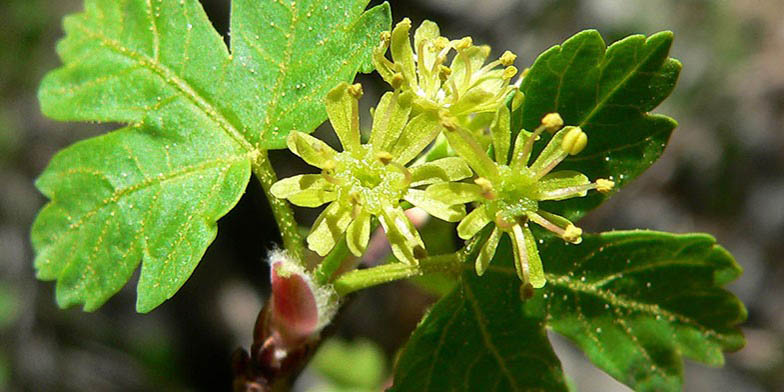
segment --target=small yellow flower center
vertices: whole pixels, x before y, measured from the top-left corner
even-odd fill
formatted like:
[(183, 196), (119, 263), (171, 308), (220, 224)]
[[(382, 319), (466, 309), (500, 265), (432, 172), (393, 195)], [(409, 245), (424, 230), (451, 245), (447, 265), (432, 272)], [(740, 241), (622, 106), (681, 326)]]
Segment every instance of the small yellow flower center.
[(538, 211), (538, 203), (535, 197), (539, 194), (537, 183), (533, 172), (527, 168), (523, 168), (520, 170), (514, 170), (508, 166), (502, 165), (498, 167), (500, 176), (500, 182), (493, 184), (493, 192), (496, 197), (486, 201), (489, 215), (495, 217), (496, 223), (500, 223), (499, 227), (510, 227), (515, 224), (524, 222), (527, 218), (528, 213), (532, 213)]
[(384, 206), (396, 207), (408, 188), (410, 176), (406, 168), (392, 161), (392, 156), (387, 152), (374, 152), (369, 146), (363, 145), (360, 152), (351, 153), (347, 152), (339, 153), (335, 160), (336, 164), (331, 174), (337, 181), (338, 200), (346, 204), (358, 205), (367, 212), (376, 215), (381, 214)]

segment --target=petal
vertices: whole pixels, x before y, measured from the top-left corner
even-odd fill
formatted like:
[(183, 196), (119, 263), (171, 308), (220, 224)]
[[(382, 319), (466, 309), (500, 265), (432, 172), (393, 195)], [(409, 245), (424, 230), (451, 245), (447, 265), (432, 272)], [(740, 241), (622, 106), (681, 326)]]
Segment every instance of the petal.
[(516, 268), (519, 278), (525, 283), (529, 283), (535, 288), (541, 288), (546, 283), (541, 262), (533, 235), (529, 229), (520, 225), (514, 225), (512, 233), (512, 242), (514, 247), (515, 263)]
[(406, 125), (411, 108), (411, 101), (409, 93), (403, 93), (397, 92), (387, 92), (381, 98), (375, 110), (373, 117), (373, 123), (369, 143), (377, 151), (389, 151), (397, 140)]
[[(470, 82), (474, 73), (480, 70), (485, 62), (490, 53), (491, 48), (485, 44), (480, 46), (472, 46), (459, 52), (454, 58), (450, 67), (452, 70), (451, 78), (454, 78), (455, 82), (460, 89), (463, 85)], [(465, 85), (466, 89), (469, 86)]]
[(562, 200), (577, 197), (582, 197), (586, 195), (588, 190), (592, 189), (593, 185), (585, 175), (576, 171), (564, 170), (559, 172), (550, 173), (541, 178), (538, 183), (540, 196), (538, 200)]
[(512, 155), (510, 162), (510, 166), (517, 168), (527, 167), (531, 152), (531, 148), (526, 148), (526, 144), (531, 137), (538, 137), (531, 132), (521, 129), (516, 138)]
[(360, 257), (366, 249), (370, 238), (370, 231), (371, 215), (363, 210), (348, 227), (346, 234), (346, 241), (349, 249), (355, 256)]
[(459, 223), (457, 228), (458, 234), (461, 239), (467, 240), (471, 238), (475, 235), (491, 221), (491, 217), (488, 216), (486, 206), (482, 205), (471, 212)]
[(288, 199), (292, 204), (303, 207), (308, 207), (313, 208), (329, 202), (331, 202), (337, 199), (337, 192), (321, 189), (309, 189), (294, 194), (288, 197)]
[(438, 70), (434, 69), (438, 52), (434, 45), (434, 41), (439, 37), (440, 31), (437, 24), (426, 19), (417, 29), (414, 34), (414, 47), (417, 57), (417, 63), (419, 75), (419, 85), (425, 91), (430, 91), (436, 88), (440, 81), (438, 78)]
[(461, 220), (466, 214), (465, 205), (461, 204), (453, 205), (447, 204), (441, 201), (429, 198), (427, 196), (425, 191), (416, 189), (409, 189), (404, 199), (413, 205), (422, 209), (431, 215), (443, 220), (450, 222), (456, 222)]
[(431, 199), (436, 200), (448, 205), (464, 204), (482, 199), (482, 188), (478, 185), (459, 182), (449, 182), (430, 185), (426, 190), (426, 196)]
[(426, 112), (418, 115), (411, 120), (402, 132), (399, 138), (392, 148), (391, 152), (397, 162), (404, 164), (408, 163), (423, 151), (436, 137), (443, 129), (436, 115), (431, 112)]
[(358, 151), (360, 142), (358, 104), (358, 97), (350, 92), (354, 87), (344, 82), (329, 91), (326, 97), (326, 109), (330, 122), (344, 149), (348, 151)]
[(465, 159), (468, 164), (479, 176), (484, 177), (495, 183), (498, 178), (498, 170), (494, 162), (488, 156), (485, 151), (477, 142), (469, 132), (458, 125), (452, 124), (444, 133), (451, 146), (456, 152), (460, 156)]
[(333, 160), (337, 155), (336, 151), (322, 141), (310, 135), (296, 131), (292, 131), (287, 138), (287, 146), (292, 152), (300, 157), (306, 162), (311, 165), (319, 168), (323, 168), (327, 162)]
[(395, 65), (398, 66), (400, 71), (411, 88), (417, 88), (416, 66), (414, 60), (414, 53), (412, 49), (409, 34), (411, 26), (411, 21), (407, 18), (405, 18), (396, 25), (392, 32), (390, 49)]
[(404, 263), (411, 265), (418, 264), (418, 258), (424, 255), (418, 253), (425, 251), (424, 244), (419, 235), (416, 229), (407, 217), (401, 208), (387, 207), (379, 218), (381, 224), (385, 231), (394, 256)]
[(332, 185), (324, 179), (324, 177), (318, 174), (306, 174), (304, 175), (299, 175), (282, 179), (273, 184), (270, 191), (275, 197), (285, 199), (290, 197), (290, 196), (308, 189), (331, 190)]
[(471, 88), (468, 92), (461, 96), (457, 102), (449, 110), (456, 116), (460, 116), (485, 111), (488, 102), (492, 101), (496, 94), (494, 91), (480, 88)]
[(562, 148), (562, 143), (565, 135), (570, 131), (578, 127), (568, 126), (563, 128), (555, 134), (531, 166), (531, 169), (537, 178), (541, 177), (549, 172), (569, 154)]
[(477, 275), (482, 276), (487, 269), (495, 253), (502, 234), (502, 232), (499, 228), (495, 227), (490, 236), (481, 249), (476, 260), (475, 267)]
[(511, 135), (510, 128), (510, 112), (506, 105), (502, 105), (498, 110), (490, 127), (495, 155), (495, 161), (500, 164), (506, 164), (508, 160), (508, 155), (510, 147), (510, 139)]
[(473, 172), (461, 157), (448, 157), (412, 166), (410, 170), (412, 174), (412, 182), (409, 187), (416, 187), (422, 185), (427, 185), (436, 183), (458, 181), (472, 176)]
[(321, 213), (314, 223), (310, 233), (307, 238), (308, 247), (321, 256), (325, 256), (334, 246), (346, 230), (351, 221), (351, 208), (347, 206), (343, 206), (339, 203), (333, 202)]

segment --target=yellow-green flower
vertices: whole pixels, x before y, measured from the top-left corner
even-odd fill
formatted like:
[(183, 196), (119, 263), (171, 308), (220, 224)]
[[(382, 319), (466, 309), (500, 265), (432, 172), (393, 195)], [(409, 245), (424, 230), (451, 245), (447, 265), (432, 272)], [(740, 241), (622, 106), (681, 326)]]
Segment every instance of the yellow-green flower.
[(432, 215), (450, 221), (458, 221), (465, 216), (465, 207), (428, 198), (425, 191), (414, 187), (463, 179), (471, 176), (472, 172), (461, 158), (451, 157), (412, 166), (406, 167), (443, 129), (432, 113), (422, 113), (411, 118), (411, 94), (399, 91), (385, 93), (375, 110), (371, 134), (368, 144), (360, 144), (358, 101), (362, 93), (362, 86), (342, 83), (329, 92), (326, 98), (326, 107), (329, 119), (345, 151), (339, 153), (320, 140), (302, 132), (291, 132), (287, 141), (289, 149), (309, 164), (322, 169), (322, 174), (308, 174), (282, 179), (272, 186), (271, 191), (274, 196), (287, 199), (295, 205), (313, 207), (331, 203), (316, 220), (307, 239), (309, 248), (324, 257), (344, 235), (349, 249), (358, 257), (364, 252), (369, 240), (372, 217), (377, 217), (386, 233), (394, 255), (405, 263), (414, 264), (426, 254), (423, 243), (416, 229), (407, 218), (401, 205), (402, 199), (423, 209)]
[[(469, 36), (458, 40), (450, 40), (442, 36), (436, 23), (429, 21), (424, 21), (414, 34), (414, 46), (412, 50), (409, 34), (412, 22), (406, 18), (395, 26), (391, 33), (383, 33), (380, 45), (374, 51), (373, 62), (380, 75), (394, 88), (412, 92), (414, 103), (419, 110), (446, 110), (466, 127), (478, 129), (468, 123), (476, 120), (478, 114), (489, 114), (491, 118), (498, 108), (505, 105), (506, 98), (516, 89), (509, 83), (518, 71), (512, 64), (517, 57), (508, 51), (495, 61), (485, 64), (490, 52), (490, 46), (475, 46)], [(453, 50), (455, 51), (450, 64), (446, 64)], [(388, 48), (393, 61), (385, 57)]]
[[(476, 270), (479, 275), (483, 274), (492, 258), (503, 233), (510, 235), (513, 244), (516, 270), (519, 277), (523, 282), (537, 288), (544, 286), (545, 278), (535, 239), (528, 225), (533, 222), (571, 243), (580, 243), (582, 231), (565, 218), (540, 209), (538, 202), (548, 200), (560, 200), (585, 196), (589, 190), (610, 191), (614, 185), (612, 181), (599, 179), (592, 183), (585, 175), (576, 171), (552, 171), (566, 156), (578, 154), (587, 145), (587, 135), (578, 127), (570, 126), (564, 127), (561, 117), (554, 113), (545, 116), (541, 124), (533, 133), (521, 131), (514, 145), (512, 156), (508, 159), (510, 139), (508, 110), (500, 110), (491, 130), (496, 161), (491, 160), (469, 132), (447, 118), (442, 119), (448, 141), (478, 175), (473, 184), (460, 182), (435, 184), (427, 188), (426, 193), (430, 198), (449, 204), (476, 203), (476, 208), (458, 224), (458, 235), (464, 239), (470, 239), (491, 222), (495, 225), (487, 241), (483, 244), (476, 261)], [(537, 158), (529, 165), (533, 145), (543, 131), (556, 132)]]

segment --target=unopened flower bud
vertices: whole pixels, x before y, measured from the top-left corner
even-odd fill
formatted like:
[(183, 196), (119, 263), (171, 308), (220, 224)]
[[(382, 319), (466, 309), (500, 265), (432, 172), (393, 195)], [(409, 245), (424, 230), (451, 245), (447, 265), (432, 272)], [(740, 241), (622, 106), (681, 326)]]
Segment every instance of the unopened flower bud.
[(271, 292), (270, 305), (271, 303), (270, 324), (271, 330), (278, 336), (282, 347), (295, 347), (302, 342), (318, 335), (323, 327), (331, 321), (337, 309), (337, 295), (330, 288), (316, 285), (312, 278), (301, 266), (282, 251), (273, 251), (270, 256)]

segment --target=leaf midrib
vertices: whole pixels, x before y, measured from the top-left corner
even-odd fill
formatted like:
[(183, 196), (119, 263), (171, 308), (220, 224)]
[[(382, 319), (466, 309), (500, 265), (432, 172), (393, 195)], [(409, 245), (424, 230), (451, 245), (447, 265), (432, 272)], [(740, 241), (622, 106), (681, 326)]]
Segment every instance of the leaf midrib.
[(199, 109), (221, 129), (230, 138), (245, 150), (255, 154), (259, 153), (260, 148), (251, 144), (225, 116), (196, 91), (193, 87), (165, 65), (144, 54), (129, 48), (99, 32), (94, 31), (80, 22), (77, 27), (87, 35), (100, 41), (106, 47), (118, 54), (127, 57), (133, 62), (157, 75), (162, 82), (178, 91)]
[[(619, 83), (615, 86), (599, 101), (595, 104), (592, 110), (580, 123), (579, 127), (585, 127), (589, 122), (618, 91), (636, 74), (643, 65), (647, 64), (650, 59), (656, 52), (656, 50), (651, 50), (648, 54), (638, 61), (638, 62), (623, 78)], [(615, 45), (617, 45), (624, 41), (620, 41), (607, 48), (602, 58), (602, 62), (607, 59), (607, 52)], [(644, 49), (651, 39), (657, 36), (654, 36), (646, 38), (642, 45), (642, 49)], [(602, 70), (607, 64), (598, 64)], [(597, 86), (601, 83), (597, 80)], [(639, 50), (641, 48), (635, 48), (635, 50)], [(633, 38), (634, 37), (630, 37), (626, 39)]]

